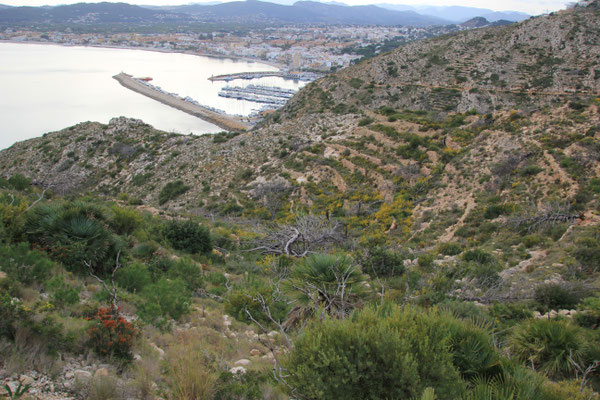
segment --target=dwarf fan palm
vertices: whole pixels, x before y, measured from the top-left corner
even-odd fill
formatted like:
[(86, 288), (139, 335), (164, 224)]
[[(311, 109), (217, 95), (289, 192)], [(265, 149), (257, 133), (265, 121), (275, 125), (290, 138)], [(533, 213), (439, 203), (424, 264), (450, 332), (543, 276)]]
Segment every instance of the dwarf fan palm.
[(293, 326), (309, 317), (316, 309), (321, 309), (326, 313), (337, 318), (343, 318), (353, 309), (362, 302), (367, 295), (366, 277), (361, 271), (359, 266), (353, 263), (352, 259), (346, 256), (323, 254), (313, 254), (301, 260), (299, 264), (291, 271), (289, 279), (284, 283), (284, 289), (297, 305), (290, 312), (284, 326)]

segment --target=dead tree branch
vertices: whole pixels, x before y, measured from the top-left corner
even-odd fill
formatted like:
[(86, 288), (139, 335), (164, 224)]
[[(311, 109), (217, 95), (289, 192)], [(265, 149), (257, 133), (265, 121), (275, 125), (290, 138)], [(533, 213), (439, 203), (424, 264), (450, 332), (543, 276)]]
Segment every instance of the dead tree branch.
[(328, 244), (340, 241), (342, 237), (340, 230), (340, 224), (333, 220), (318, 216), (308, 215), (298, 217), (294, 223), (283, 225), (274, 225), (266, 227), (260, 227), (255, 230), (261, 236), (250, 243), (253, 247), (245, 251), (260, 251), (264, 254), (268, 254), (283, 255), (297, 257), (303, 257)]
[(84, 261), (84, 263), (88, 269), (90, 276), (94, 277), (97, 281), (101, 283), (104, 289), (108, 293), (110, 300), (111, 306), (113, 310), (118, 310), (118, 293), (117, 288), (115, 284), (115, 274), (122, 266), (119, 261), (120, 255), (120, 250), (116, 257), (115, 267), (113, 269), (111, 276), (111, 281), (112, 289), (109, 288), (105, 280), (101, 279), (98, 275), (96, 275), (92, 266), (88, 261)]

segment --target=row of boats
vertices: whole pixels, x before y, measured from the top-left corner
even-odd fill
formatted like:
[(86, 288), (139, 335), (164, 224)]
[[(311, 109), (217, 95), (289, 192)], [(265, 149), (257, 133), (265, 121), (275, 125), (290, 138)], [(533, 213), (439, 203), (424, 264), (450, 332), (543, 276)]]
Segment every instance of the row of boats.
[(296, 90), (290, 89), (285, 89), (277, 87), (258, 85), (249, 85), (245, 87), (235, 87), (229, 86), (224, 88), (219, 92), (219, 96), (227, 98), (231, 98), (265, 104), (276, 107), (282, 107), (296, 92)]

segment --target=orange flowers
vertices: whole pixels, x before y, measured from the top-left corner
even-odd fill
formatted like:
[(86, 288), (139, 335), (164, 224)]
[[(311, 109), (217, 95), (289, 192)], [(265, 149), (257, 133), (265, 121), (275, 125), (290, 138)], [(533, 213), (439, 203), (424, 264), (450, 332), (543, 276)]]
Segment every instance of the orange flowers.
[(109, 355), (125, 359), (131, 359), (131, 347), (138, 332), (136, 328), (119, 314), (119, 308), (115, 308), (107, 307), (98, 309), (95, 316), (89, 320), (93, 321), (88, 333), (90, 337), (90, 341), (96, 352), (100, 354)]

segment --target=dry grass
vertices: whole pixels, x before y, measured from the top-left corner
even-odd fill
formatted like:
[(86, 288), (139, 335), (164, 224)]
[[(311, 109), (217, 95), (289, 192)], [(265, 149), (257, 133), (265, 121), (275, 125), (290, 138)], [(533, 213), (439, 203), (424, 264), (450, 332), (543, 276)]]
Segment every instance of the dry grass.
[(212, 371), (208, 365), (208, 361), (199, 342), (186, 343), (182, 341), (169, 349), (166, 355), (166, 374), (165, 379), (169, 389), (168, 400), (208, 400), (213, 398), (217, 390), (217, 386), (218, 374)]

